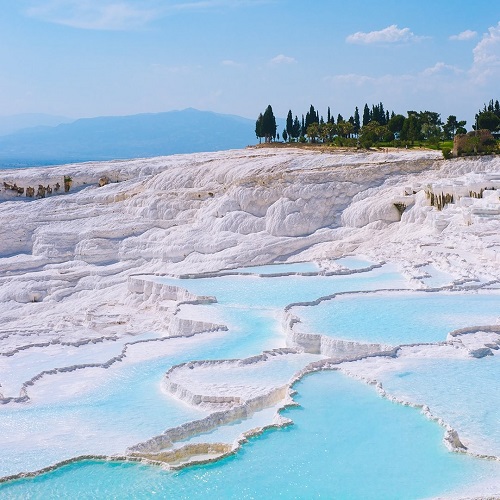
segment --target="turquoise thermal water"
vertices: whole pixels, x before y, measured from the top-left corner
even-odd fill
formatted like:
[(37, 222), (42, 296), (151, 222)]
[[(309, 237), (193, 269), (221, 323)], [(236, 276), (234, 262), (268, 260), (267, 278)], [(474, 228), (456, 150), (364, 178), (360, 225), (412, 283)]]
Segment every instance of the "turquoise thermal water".
[(408, 288), (408, 284), (393, 266), (386, 265), (382, 268), (368, 272), (349, 275), (327, 276), (290, 276), (268, 277), (246, 276), (226, 276), (211, 278), (187, 279), (153, 278), (156, 281), (185, 288), (198, 295), (211, 295), (217, 298), (218, 303), (225, 305), (230, 304), (248, 308), (256, 307), (273, 308), (281, 308), (293, 302), (308, 301), (342, 291), (371, 290), (393, 288)]
[[(176, 474), (138, 465), (83, 462), (68, 466), (33, 480), (27, 479), (5, 484), (0, 489), (0, 495), (16, 498), (122, 496), (148, 497), (157, 493), (164, 496), (189, 497), (217, 495), (225, 497), (265, 496), (269, 491), (282, 492), (285, 497), (333, 495), (343, 498), (361, 498), (371, 491), (380, 492), (380, 498), (412, 498), (431, 495), (448, 490), (455, 484), (481, 477), (492, 465), (448, 453), (441, 442), (443, 430), (414, 411), (380, 399), (372, 389), (333, 373), (313, 375), (297, 385), (303, 409), (285, 411), (298, 424), (288, 429), (267, 433), (254, 439), (236, 456), (207, 467), (191, 468)], [(340, 291), (406, 287), (405, 281), (390, 265), (370, 272), (346, 276), (287, 277), (267, 278), (240, 276), (186, 280), (164, 280), (200, 295), (215, 295), (219, 303), (203, 307), (217, 312), (230, 327), (229, 331), (203, 334), (193, 339), (169, 339), (167, 352), (161, 357), (141, 362), (124, 362), (104, 372), (101, 383), (94, 389), (60, 402), (0, 409), (0, 435), (4, 436), (2, 446), (2, 475), (45, 466), (63, 458), (93, 452), (92, 443), (116, 442), (120, 449), (158, 433), (179, 422), (203, 417), (204, 413), (187, 407), (160, 392), (160, 382), (165, 372), (173, 365), (190, 360), (240, 358), (260, 353), (264, 349), (283, 346), (284, 339), (278, 328), (280, 310), (289, 303), (310, 300)], [(342, 411), (339, 422), (331, 419), (338, 411)], [(61, 421), (68, 428), (57, 435)], [(441, 316), (435, 320), (447, 324), (448, 318)], [(386, 436), (402, 429), (402, 434)]]
[(275, 264), (263, 266), (252, 266), (239, 268), (229, 270), (232, 272), (246, 273), (265, 274), (294, 273), (304, 273), (319, 272), (320, 270), (316, 264), (312, 262), (300, 262), (302, 263), (279, 264)]
[(480, 448), (482, 454), (500, 455), (500, 391), (498, 387), (498, 376), (500, 372), (500, 356), (490, 356), (478, 359), (402, 359), (403, 367), (395, 371), (390, 371), (377, 376), (382, 382), (385, 389), (390, 393), (400, 398), (429, 406), (434, 415), (442, 418), (458, 432), (463, 443), (470, 447), (470, 442), (477, 452)]
[(356, 257), (344, 257), (333, 261), (342, 266), (352, 270), (368, 268), (376, 263), (371, 261), (370, 261)]
[[(301, 262), (299, 263), (277, 264), (261, 266), (255, 266), (243, 267), (229, 270), (232, 272), (247, 273), (253, 273), (262, 275), (267, 274), (292, 273), (305, 273), (318, 272), (321, 270), (319, 266), (313, 262)], [(366, 269), (377, 263), (356, 257), (343, 257), (334, 261), (334, 262), (348, 269), (353, 270)]]
[[(392, 286), (396, 283), (405, 284), (393, 268), (387, 266), (370, 273), (349, 276), (313, 277), (291, 276), (275, 278), (261, 278), (249, 276), (232, 276), (216, 278), (169, 281), (201, 295), (216, 295), (219, 302), (210, 306), (201, 306), (219, 312), (224, 322), (231, 326), (228, 332), (205, 333), (192, 339), (169, 339), (157, 348), (168, 347), (163, 357), (138, 363), (121, 362), (102, 372), (96, 387), (82, 394), (70, 395), (59, 402), (36, 400), (27, 407), (12, 406), (0, 407), (0, 435), (7, 436), (0, 448), (7, 460), (0, 460), (0, 476), (27, 470), (35, 470), (71, 457), (84, 454), (99, 454), (123, 452), (125, 448), (187, 421), (202, 418), (205, 414), (161, 393), (160, 384), (165, 372), (172, 366), (189, 360), (242, 358), (258, 354), (264, 350), (284, 346), (284, 339), (279, 329), (280, 308), (295, 300), (315, 299), (317, 293), (332, 293), (339, 290), (373, 288), (383, 283)], [(55, 376), (48, 379), (54, 381), (54, 392), (60, 392), (58, 381), (64, 382), (66, 376)], [(150, 343), (150, 349), (155, 350), (155, 343)]]
[(298, 331), (320, 333), (337, 338), (368, 342), (381, 342), (393, 345), (444, 341), (448, 332), (464, 327), (498, 323), (500, 297), (497, 292), (484, 293), (444, 292), (404, 292), (388, 293), (382, 293), (338, 296), (331, 300), (325, 301), (314, 307), (297, 307), (292, 310), (302, 321)]
[(269, 431), (247, 443), (238, 454), (208, 466), (192, 467), (176, 473), (142, 465), (89, 461), (73, 464), (36, 478), (17, 481), (0, 486), (0, 495), (9, 498), (201, 498), (265, 498), (280, 496), (284, 498), (332, 498), (409, 499), (429, 497), (459, 488), (472, 481), (498, 473), (498, 463), (472, 460), (468, 457), (447, 452), (441, 442), (443, 430), (435, 423), (427, 420), (414, 409), (394, 404), (377, 396), (374, 389), (335, 372), (324, 372), (308, 376), (295, 386), (299, 393), (296, 398), (302, 407), (283, 411), (284, 415), (294, 420), (295, 425), (281, 430)]

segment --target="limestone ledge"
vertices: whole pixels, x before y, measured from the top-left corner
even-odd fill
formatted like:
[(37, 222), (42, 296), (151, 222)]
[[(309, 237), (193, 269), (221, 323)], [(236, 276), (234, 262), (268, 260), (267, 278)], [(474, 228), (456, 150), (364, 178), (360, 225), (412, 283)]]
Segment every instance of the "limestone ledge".
[(201, 367), (217, 367), (222, 369), (233, 366), (242, 366), (265, 362), (274, 357), (298, 353), (297, 349), (281, 348), (270, 351), (265, 351), (261, 354), (247, 358), (234, 360), (208, 360), (188, 362), (171, 367), (166, 373), (161, 385), (165, 391), (183, 401), (191, 405), (213, 410), (229, 409), (235, 406), (244, 404), (246, 400), (245, 397), (236, 395), (225, 396), (200, 394), (194, 392), (180, 382), (175, 382), (172, 378), (177, 372), (186, 369), (193, 369)]
[(178, 317), (179, 307), (183, 304), (190, 304), (197, 305), (215, 303), (217, 302), (216, 298), (211, 296), (198, 296), (181, 287), (160, 282), (154, 281), (154, 276), (144, 276), (130, 276), (128, 279), (128, 291), (133, 297), (141, 302), (161, 308), (163, 302), (170, 301), (175, 303), (175, 309), (172, 314), (168, 314), (166, 318), (168, 326), (168, 337), (189, 337), (204, 332), (223, 331), (227, 331), (227, 326), (213, 323), (186, 319)]
[(385, 264), (385, 261), (372, 264), (363, 268), (351, 269), (340, 266), (334, 270), (320, 269), (317, 271), (289, 271), (269, 273), (263, 273), (242, 271), (238, 271), (227, 269), (215, 272), (197, 273), (181, 274), (176, 276), (176, 278), (183, 279), (187, 279), (208, 278), (226, 276), (254, 276), (262, 278), (270, 278), (292, 276), (329, 276), (348, 275), (364, 273), (380, 268)]
[[(42, 371), (23, 383), (18, 396), (6, 396), (0, 392), (0, 404), (23, 403), (31, 401), (27, 389), (46, 376), (67, 373), (90, 368), (98, 368), (107, 369), (116, 363), (121, 361), (126, 357), (129, 346), (139, 343), (147, 342), (164, 341), (169, 338), (182, 337), (190, 337), (201, 333), (227, 330), (227, 326), (213, 323), (180, 318), (175, 313), (167, 317), (167, 331), (164, 337), (156, 339), (151, 339), (125, 343), (120, 353), (103, 363), (86, 363), (60, 367)], [(130, 276), (128, 281), (130, 293), (140, 294), (143, 299), (155, 303), (164, 300), (175, 301), (177, 308), (181, 303), (202, 304), (217, 302), (214, 297), (197, 296), (180, 287), (154, 282), (150, 280), (136, 276)], [(76, 342), (66, 342), (56, 339), (50, 341), (26, 344), (4, 352), (0, 352), (0, 356), (14, 356), (21, 351), (37, 347), (41, 348), (56, 344), (71, 347), (77, 347), (93, 343), (118, 340), (118, 336), (113, 335), (81, 340)]]
[[(394, 347), (386, 344), (374, 343), (367, 343), (338, 339), (326, 335), (311, 333), (297, 332), (298, 326), (301, 322), (300, 318), (290, 311), (295, 307), (313, 307), (325, 301), (334, 300), (337, 296), (348, 295), (362, 295), (381, 293), (413, 293), (408, 289), (378, 289), (380, 290), (356, 291), (340, 292), (319, 298), (313, 301), (292, 303), (285, 307), (282, 323), (282, 328), (286, 334), (286, 341), (288, 347), (303, 349), (306, 353), (319, 354), (334, 358), (341, 358), (345, 356), (357, 355), (361, 356), (379, 353), (383, 355), (394, 351)], [(458, 286), (456, 283), (444, 286), (419, 290), (419, 292), (434, 293), (441, 291), (465, 290), (474, 290), (485, 288), (494, 282)], [(486, 346), (474, 351), (469, 351), (471, 356), (480, 357), (491, 354), (491, 348), (495, 349), (495, 346)], [(452, 339), (466, 333), (476, 332), (479, 327), (473, 327), (449, 333)], [(485, 327), (494, 329), (497, 327)]]
[[(380, 352), (361, 356), (348, 356), (342, 360), (322, 359), (310, 363), (294, 374), (287, 384), (271, 389), (266, 394), (251, 398), (243, 402), (212, 413), (203, 419), (186, 423), (174, 428), (168, 429), (162, 434), (129, 448), (126, 454), (134, 458), (140, 457), (149, 460), (161, 459), (161, 463), (171, 469), (179, 469), (190, 465), (207, 463), (212, 462), (231, 454), (235, 453), (248, 438), (260, 434), (267, 429), (291, 425), (294, 421), (282, 416), (279, 412), (287, 407), (299, 405), (293, 399), (294, 394), (293, 385), (309, 373), (325, 370), (337, 370), (340, 364), (345, 361), (356, 361), (368, 357), (379, 356)], [(199, 461), (194, 458), (191, 453), (199, 454), (199, 450), (208, 450), (211, 443), (204, 443), (202, 447), (194, 446), (190, 444), (182, 445), (174, 450), (178, 443), (185, 441), (197, 435), (211, 431), (218, 427), (249, 417), (255, 412), (280, 403), (272, 422), (268, 425), (248, 430), (240, 435), (235, 442), (219, 454)], [(297, 351), (284, 348), (266, 352), (260, 355), (240, 360), (211, 360), (195, 362), (199, 365), (207, 364), (235, 363), (242, 363), (249, 364), (264, 360), (270, 356), (288, 354)], [(185, 401), (191, 401), (192, 395), (187, 391), (182, 396)], [(194, 363), (186, 363), (181, 366), (189, 365)]]
[(457, 342), (466, 349), (471, 357), (480, 358), (493, 355), (493, 350), (496, 351), (500, 349), (500, 325), (487, 325), (483, 326), (475, 326), (458, 329), (448, 333), (447, 340), (451, 343), (455, 343)]
[(500, 461), (500, 456), (482, 454), (471, 452), (461, 441), (458, 432), (439, 416), (434, 415), (429, 407), (425, 404), (419, 404), (394, 396), (385, 390), (381, 382), (374, 379), (370, 379), (360, 375), (351, 372), (345, 367), (340, 366), (337, 368), (347, 375), (351, 377), (364, 382), (375, 387), (380, 396), (393, 402), (406, 406), (418, 409), (429, 419), (436, 422), (446, 430), (443, 439), (445, 445), (451, 452), (463, 453), (477, 458)]
[[(173, 316), (169, 325), (169, 329), (168, 336), (152, 339), (145, 339), (125, 343), (120, 353), (103, 363), (88, 363), (65, 366), (42, 371), (23, 383), (18, 397), (6, 397), (0, 392), (0, 404), (19, 403), (27, 403), (30, 399), (27, 389), (46, 376), (67, 373), (90, 368), (98, 368), (107, 369), (116, 363), (124, 360), (130, 347), (137, 344), (168, 341), (169, 338), (180, 337), (188, 337), (207, 332), (214, 331), (227, 330), (226, 325), (219, 325), (211, 323), (181, 319)], [(91, 343), (97, 343), (107, 341), (115, 341), (119, 338), (115, 336), (108, 337), (103, 337), (83, 340), (78, 342), (72, 343), (53, 341), (45, 343), (33, 344), (0, 354), (4, 356), (13, 356), (18, 352), (34, 347), (45, 347), (54, 344), (59, 344), (67, 346), (77, 347)]]
[(300, 318), (291, 312), (292, 308), (302, 306), (315, 306), (326, 300), (331, 300), (340, 295), (356, 293), (371, 293), (373, 292), (342, 292), (319, 298), (313, 301), (295, 303), (288, 305), (285, 309), (282, 321), (282, 327), (286, 334), (286, 342), (287, 346), (301, 349), (308, 353), (319, 354), (332, 358), (338, 359), (355, 356), (365, 356), (378, 353), (384, 355), (394, 351), (394, 347), (387, 344), (373, 343), (367, 343), (338, 339), (325, 335), (313, 333), (306, 333), (297, 331), (298, 326), (301, 322)]
[(216, 298), (211, 296), (198, 296), (181, 287), (153, 281), (154, 276), (135, 276), (133, 275), (128, 277), (128, 291), (133, 294), (140, 294), (143, 301), (162, 301), (166, 300), (194, 304), (207, 304), (216, 302)]
[(229, 444), (225, 443), (196, 443), (190, 444), (178, 449), (170, 451), (165, 451), (151, 454), (137, 453), (132, 454), (133, 457), (143, 458), (151, 461), (169, 464), (171, 468), (181, 465), (191, 465), (211, 462), (214, 458), (219, 459), (223, 456), (225, 456), (233, 451), (233, 447)]
[(202, 419), (185, 423), (177, 427), (166, 430), (163, 434), (154, 437), (144, 442), (135, 445), (127, 450), (129, 454), (140, 453), (145, 454), (159, 453), (173, 447), (174, 443), (188, 439), (198, 434), (211, 431), (220, 426), (228, 424), (237, 420), (247, 418), (254, 413), (266, 407), (274, 405), (281, 401), (286, 401), (289, 394), (289, 383), (282, 386), (274, 388), (266, 394), (251, 398), (242, 403), (221, 411), (214, 412)]
[[(340, 364), (344, 361), (355, 361), (380, 354), (372, 354), (365, 356), (351, 356), (342, 360), (324, 359), (309, 363), (295, 374), (286, 385), (271, 390), (266, 394), (247, 400), (243, 403), (224, 410), (212, 413), (203, 419), (186, 423), (178, 427), (169, 429), (162, 434), (129, 448), (126, 454), (134, 459), (142, 459), (150, 463), (156, 463), (171, 469), (180, 469), (187, 466), (210, 463), (237, 452), (240, 447), (251, 437), (258, 435), (268, 429), (283, 427), (293, 424), (293, 421), (281, 415), (279, 411), (292, 406), (300, 406), (293, 399), (294, 394), (293, 385), (308, 374), (324, 370), (338, 370)], [(214, 444), (206, 443), (181, 445), (178, 449), (174, 449), (177, 444), (199, 434), (207, 432), (240, 419), (249, 417), (255, 412), (277, 403), (281, 403), (271, 423), (262, 427), (258, 427), (244, 432), (230, 445), (220, 446), (220, 453), (214, 453), (212, 457), (206, 458), (200, 460), (196, 458), (200, 451), (216, 450), (221, 443), (216, 444), (217, 448), (210, 448)], [(257, 358), (261, 356), (256, 356), (245, 360), (252, 363), (252, 358)], [(266, 352), (261, 355), (266, 356)]]
[(23, 351), (34, 348), (41, 348), (56, 345), (66, 346), (71, 347), (79, 347), (84, 345), (101, 343), (107, 341), (115, 341), (119, 338), (115, 335), (102, 337), (82, 339), (80, 341), (72, 342), (68, 342), (62, 341), (58, 339), (53, 339), (49, 341), (22, 345), (13, 349), (9, 351), (0, 352), (0, 356), (9, 357), (13, 356)]

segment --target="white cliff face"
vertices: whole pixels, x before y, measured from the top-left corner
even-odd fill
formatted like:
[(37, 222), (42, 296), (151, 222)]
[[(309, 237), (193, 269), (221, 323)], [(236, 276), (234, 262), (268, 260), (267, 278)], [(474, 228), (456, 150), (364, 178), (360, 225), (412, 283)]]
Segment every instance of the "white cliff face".
[[(79, 352), (72, 352), (68, 372), (122, 361), (132, 352), (140, 352), (143, 332), (154, 332), (162, 341), (162, 350), (168, 351), (167, 342), (205, 332), (221, 332), (225, 326), (203, 320), (177, 317), (179, 303), (202, 304), (216, 300), (211, 297), (198, 297), (182, 289), (155, 282), (151, 274), (193, 274), (274, 262), (330, 259), (349, 254), (363, 255), (375, 262), (390, 261), (400, 265), (408, 276), (417, 276), (428, 263), (459, 282), (491, 282), (500, 280), (500, 157), (443, 161), (437, 152), (405, 151), (394, 153), (322, 153), (299, 150), (245, 150), (115, 162), (91, 163), (48, 168), (0, 171), (0, 355), (8, 359), (0, 365), (0, 374), (10, 372), (17, 355), (24, 360), (13, 376), (0, 381), (0, 398), (8, 405), (26, 399), (44, 376), (36, 376), (63, 366), (66, 351), (84, 346)], [(236, 362), (181, 367), (171, 372), (164, 383), (170, 392), (187, 401), (201, 400), (207, 407), (227, 404), (238, 417), (249, 412), (242, 405), (251, 403), (253, 412), (270, 395), (265, 391), (272, 387), (274, 401), (288, 396), (287, 384), (297, 366), (282, 381), (254, 387), (243, 381), (237, 392), (230, 384), (208, 384), (199, 395), (190, 385), (201, 385), (197, 378), (224, 368), (229, 373), (250, 373)], [(284, 353), (281, 358), (256, 364), (253, 368), (281, 366), (278, 360), (324, 357), (361, 357), (386, 351), (389, 346), (352, 344), (290, 331), (289, 345), (311, 354)], [(27, 188), (45, 186), (45, 198), (25, 197)], [(31, 349), (42, 367), (37, 373), (30, 364)], [(149, 346), (144, 358), (161, 355)], [(58, 366), (50, 366), (52, 351), (58, 355)], [(64, 188), (64, 176), (72, 178), (68, 193)], [(94, 347), (103, 343), (110, 357)], [(108, 178), (110, 183), (99, 188), (99, 179)], [(233, 408), (235, 392), (242, 406)], [(258, 403), (250, 399), (254, 391), (260, 398)]]
[[(1, 240), (0, 255), (7, 256), (26, 254), (53, 262), (76, 260), (98, 265), (143, 258), (168, 263), (185, 261), (186, 265), (213, 259), (213, 253), (222, 259), (218, 265), (233, 265), (256, 257), (249, 247), (236, 263), (233, 248), (246, 246), (247, 236), (258, 234), (265, 247), (274, 247), (269, 256), (263, 256), (262, 263), (282, 254), (283, 238), (300, 237), (310, 241), (292, 244), (291, 252), (319, 241), (328, 241), (328, 235), (313, 235), (320, 230), (330, 230), (339, 226), (342, 211), (349, 206), (354, 196), (374, 186), (380, 186), (392, 175), (406, 169), (417, 171), (433, 168), (433, 153), (404, 154), (400, 157), (380, 154), (336, 155), (296, 152), (275, 152), (255, 151), (183, 156), (141, 161), (101, 163), (8, 172), (3, 175), (3, 181), (9, 185), (23, 186), (62, 183), (65, 175), (72, 178), (70, 193), (56, 192), (44, 199), (31, 199), (5, 188), (0, 193), (0, 199), (13, 201), (2, 205), (3, 233), (9, 236)], [(365, 207), (367, 221), (378, 220), (394, 221), (398, 216), (392, 204), (379, 201), (380, 207)], [(103, 176), (120, 181), (98, 188), (98, 182)]]

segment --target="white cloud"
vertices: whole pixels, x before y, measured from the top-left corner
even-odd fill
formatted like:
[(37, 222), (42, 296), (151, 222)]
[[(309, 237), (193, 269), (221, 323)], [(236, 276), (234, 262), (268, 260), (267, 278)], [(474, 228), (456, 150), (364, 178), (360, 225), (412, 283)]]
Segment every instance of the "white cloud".
[(34, 3), (25, 11), (29, 16), (39, 18), (54, 23), (82, 29), (103, 30), (126, 30), (140, 27), (161, 15), (161, 9), (153, 2), (147, 1), (141, 2), (126, 0), (47, 0)]
[(329, 76), (325, 78), (326, 81), (347, 86), (355, 86), (359, 87), (368, 85), (381, 88), (386, 87), (390, 88), (407, 84), (411, 84), (412, 87), (416, 88), (421, 84), (427, 88), (429, 82), (436, 82), (440, 79), (446, 81), (453, 77), (464, 73), (464, 71), (455, 66), (446, 64), (442, 62), (438, 62), (433, 66), (425, 69), (419, 72), (398, 74), (387, 74), (379, 76), (372, 76), (352, 73)]
[(458, 34), (450, 36), (449, 39), (455, 41), (466, 41), (474, 39), (477, 35), (477, 31), (467, 30), (466, 30)]
[(352, 73), (347, 74), (343, 74), (325, 77), (326, 82), (338, 83), (348, 85), (353, 85), (360, 86), (364, 85), (368, 83), (376, 83), (377, 79), (373, 77)]
[[(465, 94), (475, 91), (473, 87), (490, 88), (494, 89), (500, 77), (500, 21), (496, 26), (490, 27), (472, 51), (473, 57), (473, 62), (470, 68), (462, 68), (442, 62), (438, 62), (433, 66), (408, 74), (388, 74), (381, 76), (374, 76), (355, 74), (343, 74), (326, 77), (327, 82), (338, 85), (367, 86), (382, 89), (386, 86), (390, 86), (394, 91), (408, 83), (407, 90), (413, 93), (419, 89), (428, 89), (432, 85), (448, 91), (455, 92), (459, 87)], [(473, 90), (464, 91), (467, 87)]]
[(349, 43), (356, 44), (404, 43), (408, 42), (421, 40), (423, 37), (416, 36), (409, 28), (398, 28), (397, 25), (392, 25), (379, 31), (374, 31), (366, 33), (364, 32), (357, 32), (348, 36), (345, 40)]
[(204, 0), (188, 2), (161, 0), (27, 0), (29, 5), (24, 12), (29, 16), (49, 22), (69, 26), (74, 28), (96, 30), (127, 30), (139, 28), (154, 20), (176, 12), (203, 10), (217, 8), (233, 8), (260, 5), (274, 0)]
[(280, 54), (275, 57), (268, 62), (272, 65), (291, 64), (298, 62), (293, 57), (285, 56), (287, 55)]
[(261, 5), (269, 3), (274, 0), (198, 0), (200, 1), (182, 2), (171, 2), (167, 9), (172, 10), (201, 10), (222, 7), (240, 7)]
[(496, 26), (490, 27), (487, 33), (484, 34), (482, 39), (473, 50), (473, 65), (471, 69), (471, 75), (475, 83), (482, 84), (500, 78), (500, 21)]
[(424, 69), (421, 73), (422, 76), (428, 76), (442, 74), (453, 74), (457, 75), (458, 74), (463, 73), (463, 70), (455, 66), (446, 64), (443, 62), (437, 62), (434, 66)]
[(230, 60), (229, 59), (221, 61), (221, 65), (228, 67), (231, 67), (238, 68), (242, 67), (242, 64), (238, 63), (233, 60)]

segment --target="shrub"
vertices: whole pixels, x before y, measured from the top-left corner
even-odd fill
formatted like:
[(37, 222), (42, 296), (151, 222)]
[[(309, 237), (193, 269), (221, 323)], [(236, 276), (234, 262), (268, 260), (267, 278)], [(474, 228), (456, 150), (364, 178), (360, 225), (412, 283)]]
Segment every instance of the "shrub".
[(443, 147), (442, 150), (442, 152), (444, 159), (450, 159), (452, 157), (452, 153), (450, 148), (448, 147)]

